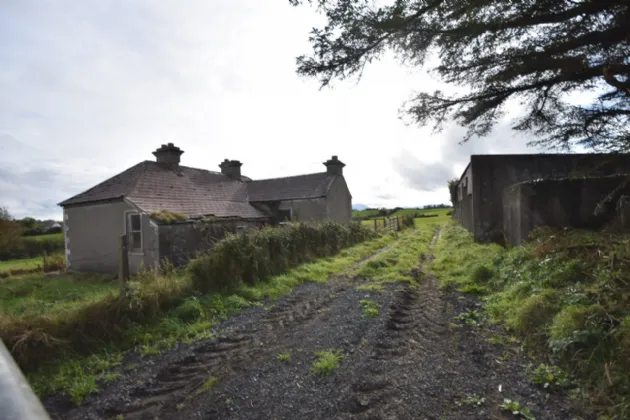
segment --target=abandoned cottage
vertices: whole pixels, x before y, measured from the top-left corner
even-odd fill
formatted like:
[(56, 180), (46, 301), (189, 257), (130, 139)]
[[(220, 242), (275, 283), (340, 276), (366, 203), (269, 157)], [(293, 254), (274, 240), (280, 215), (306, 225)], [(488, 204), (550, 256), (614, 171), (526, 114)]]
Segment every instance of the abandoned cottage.
[[(126, 234), (130, 272), (136, 272), (142, 267), (157, 267), (165, 258), (181, 265), (198, 251), (209, 247), (208, 237), (215, 241), (229, 231), (234, 232), (240, 229), (285, 221), (333, 220), (350, 223), (352, 212), (351, 195), (343, 175), (344, 164), (335, 156), (325, 162), (326, 172), (271, 179), (253, 180), (241, 174), (242, 162), (226, 159), (219, 165), (221, 172), (182, 166), (179, 160), (184, 151), (170, 143), (153, 151), (156, 161), (144, 161), (79, 194), (58, 204), (63, 207), (66, 263), (69, 270), (114, 273), (118, 270), (120, 258), (120, 237)], [(177, 223), (165, 223), (160, 215), (177, 215)]]
[[(459, 180), (455, 216), (466, 229), (472, 232), (476, 241), (495, 240), (499, 237), (512, 245), (517, 245), (526, 240), (532, 229), (541, 226), (586, 228), (599, 228), (609, 221), (618, 196), (624, 192), (626, 175), (630, 173), (630, 154), (519, 154), (515, 155), (472, 155), (470, 162)], [(594, 212), (599, 203), (610, 201), (600, 212)]]

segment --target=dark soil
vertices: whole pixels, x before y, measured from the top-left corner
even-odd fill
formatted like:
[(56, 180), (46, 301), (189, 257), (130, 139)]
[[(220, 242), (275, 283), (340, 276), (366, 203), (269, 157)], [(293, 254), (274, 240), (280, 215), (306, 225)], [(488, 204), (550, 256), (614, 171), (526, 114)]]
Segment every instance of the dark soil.
[[(384, 292), (356, 290), (365, 281), (351, 278), (333, 278), (326, 284), (307, 283), (295, 288), (293, 292), (271, 305), (250, 309), (218, 326), (219, 337), (179, 347), (168, 354), (143, 359), (133, 371), (126, 372), (117, 382), (107, 385), (100, 393), (89, 396), (81, 407), (73, 407), (62, 395), (43, 402), (55, 419), (294, 419), (505, 419), (517, 417), (499, 408), (505, 397), (516, 400), (530, 409), (537, 419), (591, 418), (579, 414), (565, 394), (544, 390), (530, 382), (525, 370), (531, 361), (523, 355), (518, 344), (503, 345), (489, 344), (489, 335), (502, 334), (494, 327), (468, 327), (453, 317), (478, 305), (474, 298), (440, 290), (439, 281), (421, 270), (428, 257), (420, 256), (420, 269), (414, 272), (420, 286), (389, 285)], [(343, 350), (344, 356), (338, 368), (324, 378), (310, 372), (317, 350)], [(374, 319), (363, 316), (360, 302), (364, 298), (378, 303), (380, 315)], [(461, 403), (463, 399), (475, 394), (486, 399), (482, 405)], [(291, 352), (290, 360), (278, 360), (280, 352)], [(212, 386), (204, 386), (210, 378), (216, 378)]]

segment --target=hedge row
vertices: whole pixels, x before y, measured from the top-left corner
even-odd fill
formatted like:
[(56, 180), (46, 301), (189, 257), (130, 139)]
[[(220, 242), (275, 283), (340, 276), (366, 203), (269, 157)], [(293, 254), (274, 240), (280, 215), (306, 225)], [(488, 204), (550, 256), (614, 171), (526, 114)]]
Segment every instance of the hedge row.
[(65, 247), (63, 233), (54, 234), (35, 236), (26, 236), (22, 237), (7, 249), (0, 250), (0, 260), (31, 258), (42, 256), (44, 252), (50, 254), (63, 251)]
[(336, 254), (342, 249), (376, 237), (375, 233), (369, 228), (356, 223), (345, 225), (333, 222), (323, 222), (316, 224), (295, 224), (280, 228), (266, 228), (229, 235), (218, 243), (210, 250), (190, 263), (188, 268), (195, 288), (204, 292), (227, 289), (243, 284), (249, 284), (272, 275), (280, 274), (297, 265)]

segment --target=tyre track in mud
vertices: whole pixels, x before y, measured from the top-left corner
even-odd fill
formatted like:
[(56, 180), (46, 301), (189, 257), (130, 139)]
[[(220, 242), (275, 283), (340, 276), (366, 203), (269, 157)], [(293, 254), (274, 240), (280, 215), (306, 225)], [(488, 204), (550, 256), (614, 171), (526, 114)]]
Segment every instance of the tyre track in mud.
[(419, 285), (409, 285), (396, 293), (393, 303), (390, 307), (384, 330), (376, 342), (368, 361), (357, 375), (357, 380), (346, 388), (342, 411), (350, 418), (388, 419), (417, 418), (417, 410), (409, 405), (415, 401), (401, 397), (414, 379), (408, 375), (392, 375), (391, 371), (404, 371), (405, 366), (411, 363), (415, 364), (417, 359), (432, 351), (435, 343), (440, 341), (448, 331), (448, 313), (445, 302), (440, 297), (439, 282), (435, 277), (426, 275), (421, 269), (431, 260), (431, 253), (441, 233), (438, 229), (432, 240), (428, 253), (420, 256), (420, 268), (413, 271), (413, 276)]
[[(324, 296), (314, 298), (306, 293), (298, 293), (289, 296), (278, 305), (269, 310), (264, 318), (253, 328), (237, 330), (228, 336), (219, 338), (205, 343), (194, 349), (193, 354), (159, 371), (152, 383), (139, 386), (130, 393), (132, 403), (108, 409), (106, 415), (113, 418), (121, 414), (125, 420), (132, 419), (159, 418), (161, 413), (175, 410), (178, 404), (182, 404), (194, 398), (202, 392), (204, 384), (211, 378), (219, 378), (223, 381), (228, 380), (231, 376), (239, 374), (249, 366), (272, 356), (282, 347), (282, 332), (289, 328), (302, 329), (329, 306), (332, 300)], [(337, 292), (342, 286), (337, 284), (332, 291)]]
[[(84, 407), (57, 410), (55, 419), (206, 419), (455, 419), (504, 418), (499, 407), (504, 397), (515, 397), (537, 410), (537, 419), (561, 419), (572, 418), (562, 398), (541, 392), (534, 387), (523, 373), (524, 361), (518, 358), (496, 362), (505, 350), (491, 346), (479, 332), (469, 329), (452, 329), (454, 314), (477, 306), (476, 300), (441, 291), (439, 280), (425, 271), (441, 232), (438, 228), (427, 253), (419, 255), (418, 268), (412, 270), (416, 285), (388, 284), (382, 292), (356, 288), (365, 282), (342, 273), (331, 275), (327, 284), (304, 283), (266, 309), (252, 308), (226, 322), (228, 332), (216, 338), (201, 341), (155, 359), (158, 363), (128, 378), (127, 384), (113, 384), (110, 390), (89, 397)], [(338, 368), (327, 377), (318, 377), (310, 371), (317, 350), (339, 349), (345, 354)], [(375, 318), (363, 317), (360, 302), (367, 298), (378, 305), (381, 314)], [(458, 401), (474, 393), (487, 397), (485, 407), (461, 406)], [(351, 273), (371, 259), (390, 249), (393, 244), (362, 260), (343, 273)], [(279, 352), (292, 354), (289, 361), (278, 360)], [(213, 387), (203, 387), (211, 377), (218, 382)], [(143, 384), (135, 384), (131, 379), (146, 378)], [(503, 383), (504, 393), (496, 388)]]
[[(294, 291), (277, 301), (259, 318), (236, 328), (228, 334), (194, 344), (186, 356), (170, 363), (160, 369), (147, 380), (140, 384), (135, 384), (119, 395), (104, 402), (80, 407), (58, 415), (59, 419), (115, 419), (121, 417), (126, 420), (138, 419), (171, 418), (181, 405), (188, 404), (202, 393), (205, 384), (212, 378), (219, 378), (223, 382), (229, 381), (231, 377), (239, 375), (249, 367), (275, 357), (278, 351), (287, 347), (287, 337), (290, 332), (308, 336), (309, 324), (325, 315), (336, 295), (350, 289), (348, 283), (351, 279), (343, 275), (331, 275), (328, 283), (319, 287), (303, 288), (297, 287)], [(378, 250), (370, 256), (359, 261), (348, 270), (356, 269), (391, 248), (392, 244)]]

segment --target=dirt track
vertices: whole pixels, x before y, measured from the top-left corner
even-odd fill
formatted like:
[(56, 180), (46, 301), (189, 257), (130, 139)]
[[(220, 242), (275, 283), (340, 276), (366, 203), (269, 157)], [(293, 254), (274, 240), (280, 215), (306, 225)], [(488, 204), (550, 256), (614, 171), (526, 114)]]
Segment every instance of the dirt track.
[[(413, 273), (420, 286), (391, 285), (382, 292), (356, 290), (364, 281), (351, 278), (333, 278), (326, 284), (306, 283), (272, 305), (248, 310), (221, 324), (221, 337), (180, 347), (166, 355), (149, 358), (98, 394), (88, 397), (81, 408), (72, 408), (59, 397), (45, 402), (52, 415), (60, 419), (150, 419), (154, 418), (219, 419), (462, 419), (514, 418), (498, 407), (504, 398), (512, 398), (529, 407), (537, 419), (561, 419), (578, 418), (570, 413), (566, 396), (546, 393), (530, 383), (525, 373), (526, 359), (506, 346), (489, 344), (483, 333), (467, 327), (453, 328), (455, 315), (477, 304), (474, 300), (454, 293), (442, 294), (437, 279), (424, 273), (422, 267), (430, 257), (419, 255), (419, 268)], [(327, 377), (314, 376), (310, 370), (315, 350), (342, 349), (344, 356), (339, 368)], [(363, 317), (359, 301), (368, 298), (378, 304), (381, 314), (376, 318)], [(485, 403), (479, 406), (461, 403), (462, 399), (473, 394), (485, 397)], [(276, 358), (280, 352), (291, 352), (291, 360), (285, 361)], [(203, 387), (211, 377), (214, 386)]]

